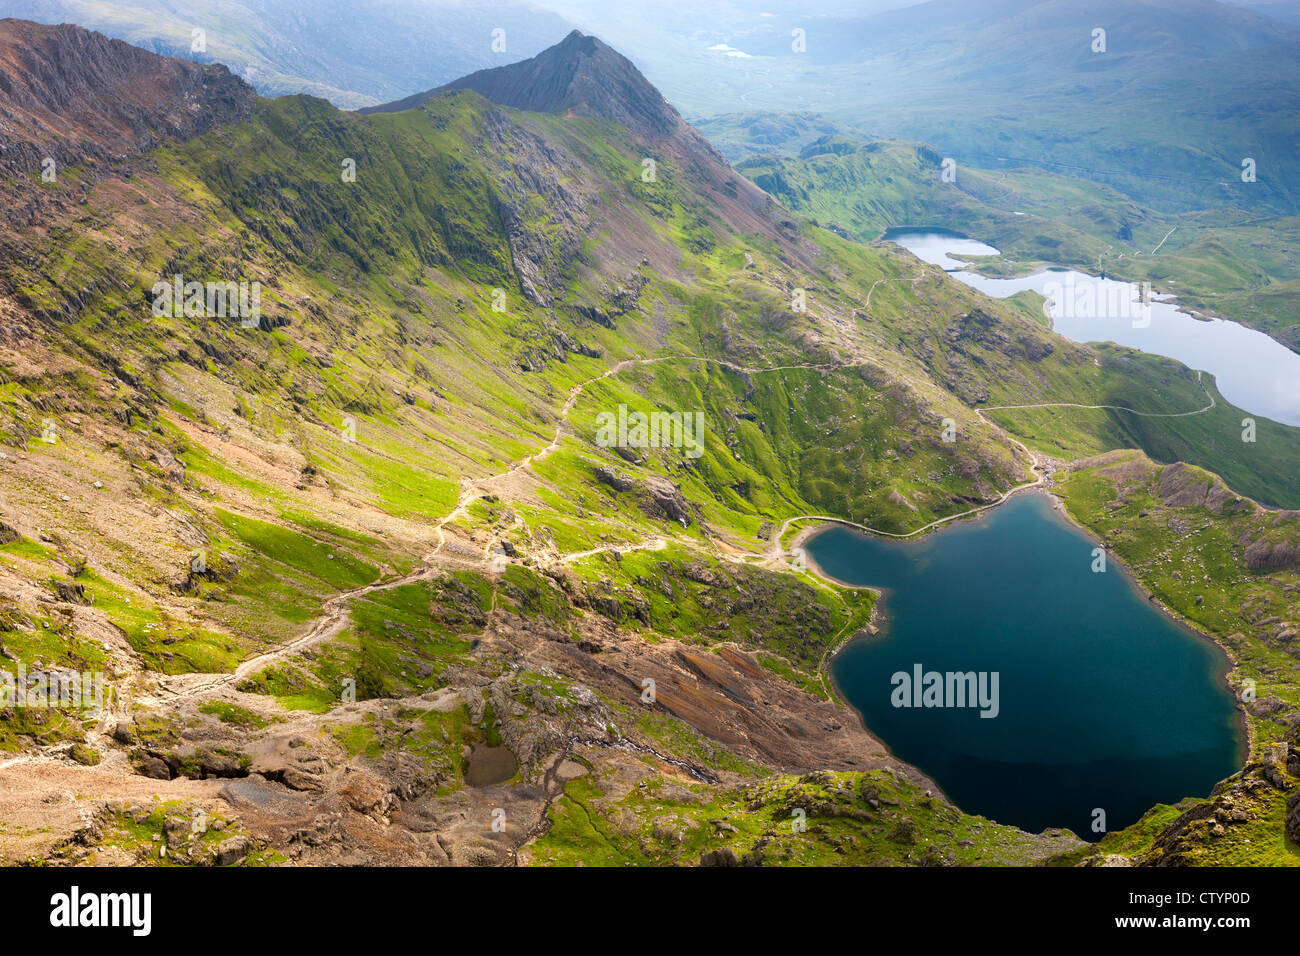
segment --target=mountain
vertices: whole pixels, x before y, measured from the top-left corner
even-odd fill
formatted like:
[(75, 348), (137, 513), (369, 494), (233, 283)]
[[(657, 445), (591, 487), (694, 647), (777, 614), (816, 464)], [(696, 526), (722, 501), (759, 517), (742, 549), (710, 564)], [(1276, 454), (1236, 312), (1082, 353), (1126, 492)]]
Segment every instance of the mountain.
[(416, 107), (436, 93), (454, 89), (473, 90), (494, 103), (532, 112), (559, 113), (568, 111), (614, 122), (647, 139), (660, 138), (679, 132), (684, 124), (674, 108), (650, 85), (632, 63), (597, 39), (574, 30), (559, 43), (529, 60), (473, 73), (433, 90), (362, 112), (395, 112)]
[[(817, 113), (863, 140), (888, 138), (927, 142), (962, 164), (983, 168), (1035, 168), (1102, 182), (1166, 212), (1237, 205), (1264, 213), (1294, 214), (1298, 206), (1293, 159), (1300, 103), (1300, 36), (1295, 25), (1215, 0), (1105, 0), (1084, 5), (1063, 0), (997, 0), (978, 3), (934, 0), (891, 10), (824, 10), (784, 4), (767, 11), (743, 7), (722, 26), (680, 4), (662, 4), (649, 29), (626, 15), (620, 4), (562, 6), (584, 28), (596, 30), (634, 59), (693, 123), (729, 115), (730, 123), (707, 122), (706, 133), (734, 159), (749, 154), (732, 126), (754, 113)], [(1246, 189), (1239, 177), (1244, 156), (1271, 170)], [(1093, 52), (1093, 30), (1105, 29), (1105, 52)]]
[(67, 25), (52, 27), (16, 20), (0, 20), (0, 68), (3, 72), (7, 124), (0, 131), (0, 170), (10, 176), (38, 170), (46, 157), (53, 158), (60, 167), (109, 162), (152, 149), (169, 140), (185, 140), (221, 124), (246, 118), (252, 106), (253, 94), (222, 65), (204, 66), (173, 60), (161, 60), (131, 45)]
[(773, 220), (769, 214), (770, 200), (742, 176), (737, 175), (718, 151), (687, 123), (631, 62), (598, 39), (574, 30), (558, 44), (535, 57), (515, 64), (481, 71), (399, 101), (360, 110), (363, 114), (390, 114), (418, 108), (433, 99), (455, 91), (471, 91), (499, 106), (534, 113), (594, 119), (619, 126), (650, 154), (645, 159), (674, 161), (704, 199), (735, 227), (772, 234)]
[[(561, 38), (571, 27), (562, 18), (525, 1), (495, 0), (490, 6), (468, 0), (298, 0), (255, 3), (237, 0), (0, 0), (0, 15), (52, 23), (69, 22), (116, 37), (156, 53), (208, 63), (221, 62), (268, 96), (303, 92), (327, 98), (344, 109), (370, 105), (405, 94), (431, 81), (442, 82), (491, 64), (533, 54)], [(195, 51), (195, 29), (203, 29), (203, 48)]]
[[(1003, 0), (973, 4), (952, 0), (820, 4), (727, 2), (702, 6), (679, 0), (658, 4), (652, 17), (628, 1), (550, 0), (547, 9), (506, 0), (485, 5), (458, 0), (287, 0), (256, 5), (240, 0), (108, 0), (0, 0), (0, 14), (76, 22), (162, 53), (226, 64), (266, 95), (308, 92), (348, 108), (411, 100), (412, 91), (438, 88), (456, 77), (536, 54), (578, 26), (613, 43), (733, 160), (792, 138), (796, 152), (814, 138), (773, 127), (763, 114), (795, 114), (847, 133), (855, 138), (925, 141), (964, 166), (1044, 170), (1059, 175), (1087, 177), (1163, 212), (1240, 207), (1260, 215), (1292, 215), (1300, 208), (1294, 154), (1300, 86), (1300, 29), (1272, 4), (1234, 4), (1205, 0), (1106, 0), (1082, 6), (1065, 0)], [(192, 30), (206, 29), (206, 52), (191, 52)], [(1254, 158), (1258, 179), (1242, 183), (1241, 163)], [(1106, 30), (1105, 53), (1093, 51), (1095, 29)], [(524, 103), (524, 87), (498, 92)], [(1205, 96), (1206, 77), (1215, 77), (1214, 90)]]
[(472, 90), (495, 104), (529, 112), (584, 116), (617, 124), (647, 144), (677, 146), (681, 157), (690, 155), (711, 168), (712, 173), (729, 181), (731, 189), (749, 190), (747, 182), (731, 173), (721, 155), (687, 123), (631, 62), (598, 39), (574, 30), (563, 41), (533, 58), (515, 64), (483, 70), (428, 91), (388, 104), (361, 110), (365, 113), (389, 113), (415, 108), (433, 96), (453, 90)]
[[(1242, 213), (1177, 215), (1159, 212), (1114, 189), (1082, 179), (1037, 169), (987, 169), (965, 166), (955, 184), (941, 180), (942, 155), (929, 144), (888, 141), (865, 142), (841, 133), (827, 135), (803, 145), (796, 156), (756, 155), (738, 164), (736, 168), (784, 205), (844, 235), (870, 243), (892, 227), (920, 223), (943, 223), (947, 228), (980, 237), (1002, 251), (1001, 267), (1025, 272), (1048, 266), (1069, 266), (1175, 290), (1186, 307), (1223, 316), (1264, 331), (1300, 352), (1300, 307), (1296, 292), (1300, 277), (1292, 251), (1296, 245), (1297, 222), (1291, 217), (1257, 217)], [(1284, 490), (1280, 498), (1272, 489), (1290, 485), (1283, 472), (1265, 476), (1258, 462), (1224, 463), (1215, 466), (1240, 489), (1268, 500), (1300, 503)]]
[[(119, 689), (120, 706), (97, 724), (0, 715), (0, 740), (19, 757), (6, 765), (0, 819), (46, 811), (47, 826), (0, 839), (5, 858), (136, 861), (158, 856), (149, 838), (201, 802), (226, 828), (229, 862), (486, 863), (564, 857), (564, 845), (502, 839), (484, 826), (506, 782), (513, 833), (529, 834), (548, 811), (580, 812), (549, 767), (572, 751), (633, 785), (645, 777), (638, 751), (672, 760), (648, 771), (669, 788), (702, 782), (715, 800), (741, 806), (822, 785), (802, 771), (829, 768), (852, 812), (873, 792), (916, 808), (926, 835), (956, 811), (924, 807), (926, 784), (818, 691), (817, 662), (829, 642), (871, 612), (864, 596), (826, 591), (780, 569), (727, 562), (716, 545), (766, 552), (754, 532), (812, 495), (830, 507), (950, 510), (1016, 480), (1020, 466), (1009, 444), (903, 361), (815, 371), (851, 345), (831, 332), (852, 307), (819, 278), (807, 318), (788, 312), (790, 275), (823, 276), (801, 227), (713, 158), (669, 141), (655, 179), (641, 178), (646, 143), (631, 130), (574, 113), (524, 113), (454, 89), (408, 111), (359, 117), (307, 96), (252, 101), (247, 116), (128, 157), (83, 193), (78, 174), (14, 176), (19, 194), (46, 197), (32, 226), (7, 222), (1, 346), (0, 605), (5, 653), (36, 668), (101, 668)], [(912, 507), (888, 502), (896, 480), (854, 488), (845, 478), (893, 469), (858, 447), (812, 470), (807, 443), (872, 393), (880, 432), (918, 432), (906, 470)], [(695, 458), (672, 446), (633, 452), (594, 441), (595, 418), (612, 404), (702, 410), (718, 451)], [(183, 283), (260, 283), (260, 309), (250, 317), (152, 307), (177, 275)], [(1079, 846), (1075, 837), (984, 825), (980, 838), (951, 852), (1035, 860)], [(665, 862), (753, 850), (729, 838), (699, 847), (623, 841), (586, 851)], [(93, 826), (49, 816), (43, 783), (20, 774), (33, 761), (82, 792)], [(113, 43), (68, 29), (50, 32), (69, 97), (87, 49)], [(160, 71), (197, 69), (133, 51), (114, 61), (119, 85), (134, 90)], [(928, 424), (937, 413), (969, 423), (971, 442), (958, 469)], [(788, 407), (816, 395), (816, 411), (756, 427), (759, 409)], [(205, 861), (215, 849), (173, 832), (171, 859)], [(89, 116), (57, 128), (53, 139), (80, 142), (97, 121)], [(158, 128), (172, 103), (135, 114), (140, 128)], [(658, 705), (641, 718), (642, 678), (656, 680)], [(781, 790), (766, 799), (747, 792), (754, 772)], [(328, 806), (345, 807), (334, 830), (312, 828)], [(133, 797), (140, 776), (174, 804)], [(869, 255), (869, 274), (900, 268), (898, 257)], [(883, 830), (863, 858), (895, 858)], [(33, 28), (9, 21), (2, 28), (16, 45)], [(706, 809), (681, 801), (682, 825)]]
[[(14, 166), (8, 186), (32, 216), (4, 219), (0, 282), (0, 651), (33, 673), (98, 673), (112, 685), (111, 709), (0, 710), (0, 856), (10, 862), (157, 864), (262, 864), (1019, 864), (1090, 861), (1195, 862), (1273, 853), (1287, 829), (1287, 740), (1300, 700), (1293, 666), (1296, 514), (1262, 510), (1199, 469), (1140, 451), (1171, 434), (1206, 468), (1236, 454), (1237, 411), (1182, 365), (1114, 347), (1072, 344), (1014, 305), (989, 300), (891, 245), (853, 243), (792, 213), (704, 149), (613, 52), (582, 36), (483, 86), (500, 99), (528, 96), (517, 77), (548, 78), (535, 112), (453, 85), (406, 110), (351, 114), (309, 95), (262, 99), (228, 74), (141, 53), (79, 31), (0, 22), (0, 113), (18, 117), (30, 157), (100, 141), (115, 113), (70, 107), (40, 130), (22, 118), (28, 45), (46, 44), (42, 96), (75, 106), (105, 77), (128, 93), (119, 142), (136, 144), (92, 171)], [(1069, 832), (1030, 833), (961, 812), (917, 769), (900, 763), (833, 694), (824, 663), (846, 637), (875, 627), (876, 595), (808, 573), (789, 550), (805, 517), (825, 514), (902, 535), (972, 512), (1038, 480), (1069, 483), (1074, 511), (1116, 547), (1178, 556), (1139, 577), (1232, 650), (1239, 674), (1268, 692), (1250, 716), (1258, 745), (1229, 793), (1158, 811), (1096, 852)], [(1124, 408), (1178, 416), (1207, 405), (1232, 421), (1147, 428)], [(181, 89), (231, 107), (210, 125), (173, 117)], [(661, 423), (659, 442), (611, 436), (609, 422), (636, 412)], [(1300, 453), (1292, 431), (1260, 424), (1260, 445), (1281, 457)], [(1202, 823), (1230, 799), (1243, 824), (1213, 836)], [(1210, 527), (1221, 535), (1210, 562), (1186, 532)], [(196, 837), (195, 819), (221, 823)]]

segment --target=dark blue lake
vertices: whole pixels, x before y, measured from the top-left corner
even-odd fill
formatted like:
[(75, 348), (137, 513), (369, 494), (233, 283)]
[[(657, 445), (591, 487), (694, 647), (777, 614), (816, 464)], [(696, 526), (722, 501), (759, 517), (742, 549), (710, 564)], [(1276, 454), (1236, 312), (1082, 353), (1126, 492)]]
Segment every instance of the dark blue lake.
[[(1227, 660), (1217, 647), (1174, 622), (1152, 605), (1113, 560), (1102, 574), (1092, 571), (1094, 542), (1057, 513), (1048, 495), (1031, 493), (1014, 497), (978, 520), (961, 522), (912, 542), (886, 541), (837, 526), (816, 534), (804, 547), (826, 573), (847, 583), (883, 588), (884, 627), (879, 635), (852, 640), (832, 661), (831, 672), (843, 695), (898, 757), (923, 770), (964, 810), (1035, 832), (1062, 826), (1094, 841), (1094, 809), (1104, 809), (1108, 831), (1129, 825), (1155, 804), (1208, 794), (1215, 783), (1239, 769), (1245, 738), (1226, 682)], [(983, 674), (987, 701), (997, 674), (997, 706), (978, 706), (978, 685), (962, 707), (966, 681), (945, 675)], [(908, 686), (920, 665), (922, 688), (932, 691), (928, 708), (921, 691)], [(939, 685), (924, 672), (938, 672)]]

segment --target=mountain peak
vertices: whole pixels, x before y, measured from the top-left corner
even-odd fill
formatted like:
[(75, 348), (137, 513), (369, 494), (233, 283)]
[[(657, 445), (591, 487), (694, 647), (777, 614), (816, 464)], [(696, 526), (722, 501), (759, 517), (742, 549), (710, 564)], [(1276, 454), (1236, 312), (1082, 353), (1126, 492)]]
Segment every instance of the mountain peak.
[(482, 70), (437, 88), (391, 104), (371, 108), (362, 112), (392, 112), (417, 106), (432, 95), (453, 90), (473, 90), (493, 103), (532, 112), (569, 113), (617, 122), (644, 139), (657, 140), (672, 135), (685, 125), (678, 113), (628, 59), (597, 38), (574, 30), (558, 43), (530, 59), (500, 67)]

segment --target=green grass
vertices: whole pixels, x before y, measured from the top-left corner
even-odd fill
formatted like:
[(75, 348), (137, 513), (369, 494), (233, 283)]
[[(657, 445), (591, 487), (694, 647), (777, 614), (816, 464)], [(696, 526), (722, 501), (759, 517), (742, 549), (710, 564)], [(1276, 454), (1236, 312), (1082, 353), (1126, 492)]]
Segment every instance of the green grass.
[(263, 729), (272, 722), (245, 708), (223, 701), (209, 701), (200, 705), (199, 712), (215, 716), (223, 723), (229, 724), (242, 729)]
[(373, 729), (365, 724), (354, 724), (331, 728), (330, 732), (344, 749), (351, 758), (361, 755), (374, 759), (383, 755), (383, 749), (379, 742)]
[(323, 713), (344, 699), (345, 692), (354, 693), (356, 700), (417, 695), (443, 686), (443, 675), (449, 666), (463, 665), (494, 608), (562, 628), (573, 614), (566, 600), (552, 584), (527, 568), (511, 567), (498, 583), (473, 572), (451, 572), (437, 579), (373, 591), (348, 603), (349, 624), (336, 639), (306, 655), (295, 655), (241, 682), (241, 690), (275, 696), (284, 707)]
[(341, 548), (294, 531), (286, 527), (239, 516), (218, 508), (216, 514), (224, 529), (255, 552), (296, 571), (304, 573), (337, 590), (355, 588), (374, 581), (378, 576), (378, 569)]
[(1027, 865), (1043, 863), (1078, 844), (1070, 836), (1033, 836), (962, 813), (925, 796), (919, 788), (881, 770), (868, 773), (815, 773), (802, 776), (777, 775), (745, 788), (730, 790), (653, 778), (641, 781), (628, 792), (608, 793), (602, 780), (590, 774), (570, 782), (550, 812), (551, 829), (529, 849), (534, 865), (599, 865), (611, 866), (696, 865), (708, 851), (731, 850), (740, 862), (793, 866), (860, 865)]
[(571, 565), (584, 583), (588, 604), (597, 598), (615, 601), (620, 624), (691, 643), (706, 644), (724, 640), (779, 655), (800, 671), (799, 683), (815, 680), (819, 663), (827, 648), (847, 629), (867, 621), (874, 599), (870, 592), (817, 587), (796, 576), (703, 558), (694, 553), (672, 547), (665, 550), (632, 552), (615, 561), (602, 554)]
[(980, 261), (980, 271), (1002, 275), (1024, 274), (1045, 264), (1067, 266), (1176, 291), (1183, 305), (1218, 314), (1266, 331), (1294, 349), (1300, 348), (1300, 312), (1294, 292), (1300, 273), (1293, 251), (1300, 236), (1300, 221), (1293, 216), (1260, 217), (1221, 207), (1172, 213), (1145, 206), (1118, 188), (1030, 167), (992, 171), (963, 164), (956, 186), (940, 181), (938, 152), (923, 144), (883, 140), (861, 142), (839, 136), (808, 147), (799, 157), (761, 156), (742, 161), (737, 168), (789, 208), (864, 242), (874, 241), (892, 226), (939, 226), (978, 238), (1001, 250), (1001, 259)]
[(93, 570), (87, 568), (77, 579), (86, 586), (87, 596), (123, 634), (148, 667), (167, 674), (191, 672), (227, 672), (232, 670), (243, 655), (244, 648), (240, 641), (227, 634), (191, 621), (177, 618), (139, 591), (128, 592), (112, 584)]

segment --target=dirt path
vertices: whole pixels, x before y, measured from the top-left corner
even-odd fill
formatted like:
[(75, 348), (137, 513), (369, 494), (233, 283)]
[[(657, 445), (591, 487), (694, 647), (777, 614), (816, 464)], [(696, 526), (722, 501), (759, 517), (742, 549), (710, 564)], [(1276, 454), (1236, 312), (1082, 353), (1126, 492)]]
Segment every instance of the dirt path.
[[(707, 356), (675, 355), (620, 361), (603, 372), (573, 386), (560, 409), (553, 436), (547, 445), (495, 475), (463, 479), (455, 506), (435, 524), (437, 545), (417, 570), (336, 594), (322, 602), (321, 612), (304, 634), (242, 662), (229, 674), (188, 674), (160, 678), (152, 695), (134, 697), (136, 703), (163, 708), (226, 689), (293, 654), (336, 638), (349, 624), (349, 602), (375, 593), (430, 579), (445, 565), (482, 564), (490, 573), (499, 571), (491, 553), (492, 535), (478, 555), (447, 555), (447, 525), (467, 517), (473, 503), (498, 490), (500, 482), (546, 458), (560, 447), (571, 413), (589, 386), (634, 367), (665, 362), (706, 362), (746, 374), (801, 370), (827, 371), (862, 367), (869, 362), (805, 363), (757, 368)], [(939, 526), (997, 507), (1019, 491), (1043, 485), (1047, 479), (1040, 457), (1018, 438), (1005, 436), (1021, 449), (1033, 478), (1002, 493), (996, 501), (930, 522), (906, 534), (884, 531), (830, 516), (802, 515), (786, 519), (759, 561), (774, 569), (785, 567), (788, 556), (780, 544), (794, 521), (813, 520), (850, 525), (866, 532), (892, 538), (912, 538)], [(88, 791), (84, 778), (97, 777), (101, 783), (91, 792), (144, 794), (156, 792), (157, 782), (136, 775), (122, 753), (113, 753), (105, 738), (112, 720), (103, 722), (87, 737), (96, 748), (111, 752), (98, 768), (81, 769), (77, 790)], [(27, 780), (67, 772), (66, 745), (58, 745), (0, 761), (6, 780)], [(520, 851), (549, 828), (548, 809), (564, 793), (561, 772), (565, 749), (544, 782), (546, 800), (536, 824), (511, 851), (512, 862), (518, 863)], [(998, 427), (983, 415), (990, 411), (1053, 407), (1113, 410), (1149, 417), (1179, 417), (1203, 413), (1215, 407), (1215, 398), (1206, 391), (1210, 404), (1196, 411), (1177, 413), (1148, 413), (1121, 406), (1049, 403), (976, 409), (976, 413), (985, 424)], [(668, 548), (669, 539), (657, 536), (636, 544), (607, 546), (554, 556), (562, 566), (605, 552), (656, 551)], [(817, 675), (827, 693), (833, 694), (827, 663), (854, 629), (849, 621), (827, 648), (818, 664)], [(194, 795), (208, 795), (198, 783), (172, 781), (172, 788), (191, 789)], [(751, 559), (751, 554), (720, 555), (735, 562)], [(76, 813), (76, 798), (69, 798), (68, 814)], [(682, 538), (680, 544), (695, 548), (699, 543)], [(49, 812), (43, 803), (38, 813)]]
[[(303, 649), (335, 638), (348, 624), (348, 603), (374, 592), (396, 588), (431, 578), (440, 562), (447, 540), (446, 525), (467, 515), (472, 504), (487, 495), (493, 485), (557, 451), (571, 413), (586, 388), (633, 367), (672, 361), (707, 362), (748, 374), (796, 370), (829, 370), (857, 368), (870, 363), (807, 363), (756, 368), (706, 356), (678, 355), (622, 360), (600, 374), (572, 386), (560, 411), (551, 443), (500, 472), (480, 479), (463, 478), (456, 506), (434, 526), (439, 542), (420, 568), (402, 576), (342, 592), (326, 600), (320, 616), (304, 635), (240, 663), (233, 673), (215, 676), (188, 674), (164, 679), (159, 688), (164, 698), (140, 698), (143, 704), (187, 699), (235, 683)], [(936, 527), (995, 508), (1018, 492), (1045, 484), (1041, 458), (1013, 435), (1005, 436), (1023, 451), (1033, 480), (1004, 491), (996, 501), (938, 519), (907, 533), (890, 532), (832, 516), (808, 514), (785, 519), (760, 563), (770, 568), (787, 563), (781, 542), (793, 522), (812, 520), (847, 525), (872, 534), (899, 539), (915, 537)], [(1148, 417), (1181, 417), (1203, 413), (1215, 407), (1215, 399), (1206, 391), (1210, 404), (1199, 410), (1180, 413), (1148, 413), (1122, 406), (1069, 403), (1044, 403), (990, 407), (974, 410), (984, 423), (998, 428), (983, 414), (990, 411), (1054, 407), (1117, 410)], [(667, 540), (659, 536), (635, 545), (607, 546), (557, 556), (561, 565), (606, 552), (644, 550), (659, 551), (667, 547)], [(484, 545), (481, 562), (494, 570), (489, 541)]]
[[(853, 527), (871, 534), (899, 539), (907, 539), (924, 533), (938, 526), (997, 507), (1018, 492), (1043, 485), (1048, 478), (1042, 470), (1042, 459), (1025, 444), (1008, 433), (1007, 438), (1018, 446), (1025, 454), (1031, 473), (1037, 473), (1036, 479), (1016, 486), (1002, 493), (997, 500), (960, 513), (944, 517), (906, 533), (897, 533), (874, 528), (845, 519), (821, 515), (800, 515), (786, 519), (772, 539), (763, 562), (767, 566), (783, 562), (785, 553), (781, 542), (792, 523), (807, 520), (816, 520)], [(1076, 403), (1041, 403), (1021, 405), (991, 406), (975, 410), (976, 415), (986, 424), (1005, 432), (994, 422), (985, 417), (985, 413), (991, 411), (1059, 407), (1099, 410), (1118, 410), (1145, 417), (1176, 418), (1202, 414), (1216, 407), (1216, 399), (1201, 385), (1209, 400), (1207, 405), (1197, 410), (1175, 413), (1144, 412), (1123, 406), (1109, 405), (1088, 405)]]
[[(456, 506), (434, 525), (438, 543), (418, 570), (336, 594), (324, 601), (320, 615), (303, 635), (240, 663), (231, 674), (186, 674), (161, 678), (156, 696), (135, 697), (136, 702), (149, 706), (165, 706), (231, 686), (290, 655), (336, 637), (349, 623), (349, 602), (367, 595), (430, 579), (447, 559), (442, 553), (447, 543), (446, 525), (466, 516), (473, 503), (491, 493), (491, 486), (557, 451), (570, 415), (584, 391), (593, 384), (636, 366), (672, 361), (712, 363), (747, 375), (790, 370), (829, 370), (859, 368), (870, 362), (810, 363), (754, 368), (707, 356), (675, 355), (620, 361), (601, 374), (574, 385), (560, 410), (551, 443), (497, 474), (477, 479), (463, 478)], [(1023, 451), (1029, 468), (1035, 479), (1018, 485), (1001, 494), (997, 500), (957, 514), (946, 516), (907, 533), (890, 532), (832, 516), (809, 514), (786, 518), (759, 563), (775, 569), (787, 565), (787, 555), (781, 543), (792, 523), (811, 520), (847, 525), (872, 534), (898, 539), (912, 538), (942, 525), (995, 508), (1017, 492), (1043, 485), (1046, 480), (1040, 457), (1016, 437), (1005, 436)], [(1215, 407), (1215, 398), (1206, 391), (1210, 404), (1199, 410), (1180, 413), (1150, 413), (1121, 406), (1050, 403), (990, 407), (975, 410), (981, 421), (998, 428), (983, 415), (987, 411), (1056, 407), (1123, 411), (1147, 417), (1181, 417), (1203, 413)], [(643, 550), (657, 551), (668, 547), (668, 539), (655, 537), (638, 544), (597, 548), (557, 556), (561, 565), (605, 552)], [(64, 764), (58, 755), (69, 745), (57, 745), (0, 762), (0, 772), (21, 765)], [(130, 767), (104, 764), (99, 771), (131, 775)], [(488, 541), (479, 560), (495, 572)], [(831, 654), (829, 648), (819, 667), (819, 677), (826, 682), (825, 664)], [(515, 854), (527, 843), (527, 839), (514, 848)], [(745, 560), (746, 555), (736, 555), (731, 560)], [(457, 558), (458, 565), (471, 559)]]
[(931, 277), (931, 273), (926, 269), (922, 269), (918, 275), (910, 277), (882, 278), (875, 280), (869, 290), (863, 305), (863, 309), (869, 309), (871, 304), (871, 298), (877, 286), (883, 283), (890, 282), (907, 282), (911, 284), (914, 292), (917, 283)]
[(1169, 230), (1169, 231), (1149, 254), (1150, 255), (1155, 255), (1158, 251), (1172, 235), (1177, 230), (1177, 224)]
[[(164, 679), (159, 688), (167, 696), (161, 702), (190, 698), (220, 687), (232, 685), (272, 664), (288, 655), (334, 638), (348, 625), (348, 603), (372, 593), (398, 588), (431, 577), (432, 569), (425, 566), (402, 576), (370, 584), (334, 595), (324, 602), (321, 614), (307, 633), (273, 649), (241, 662), (232, 673), (218, 675), (202, 674), (186, 674)], [(140, 698), (141, 702), (154, 702), (147, 698)]]
[[(827, 369), (839, 366), (804, 364), (755, 369), (711, 357), (674, 355), (620, 361), (603, 372), (573, 386), (560, 410), (553, 437), (548, 445), (509, 466), (505, 471), (484, 478), (463, 478), (455, 507), (436, 523), (434, 529), (438, 543), (419, 569), (398, 577), (338, 593), (325, 601), (320, 615), (305, 634), (240, 663), (232, 673), (218, 675), (204, 674), (186, 674), (163, 678), (158, 685), (159, 696), (137, 698), (141, 704), (152, 705), (193, 698), (211, 691), (230, 686), (299, 651), (333, 639), (348, 625), (348, 603), (376, 591), (389, 590), (430, 578), (443, 560), (442, 553), (447, 543), (446, 525), (467, 516), (473, 503), (492, 493), (492, 485), (547, 457), (558, 449), (570, 414), (585, 390), (592, 385), (636, 366), (672, 361), (709, 362), (749, 374), (796, 369)], [(667, 547), (667, 539), (657, 537), (641, 543), (619, 547), (609, 546), (558, 556), (559, 563), (565, 564), (608, 551), (661, 550)], [(490, 539), (484, 546), (481, 562), (493, 570)]]

